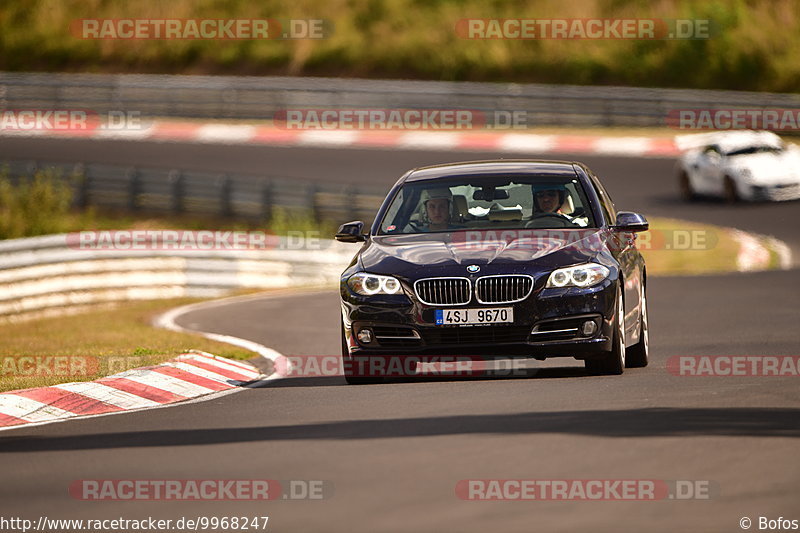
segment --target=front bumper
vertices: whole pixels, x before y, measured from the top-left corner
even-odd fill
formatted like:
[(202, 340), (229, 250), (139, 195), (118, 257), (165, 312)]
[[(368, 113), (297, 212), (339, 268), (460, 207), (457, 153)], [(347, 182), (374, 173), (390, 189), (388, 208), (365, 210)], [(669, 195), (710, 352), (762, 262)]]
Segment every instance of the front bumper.
[[(614, 328), (617, 279), (606, 279), (601, 284), (587, 289), (569, 288), (549, 289), (539, 286), (523, 301), (511, 304), (486, 305), (474, 303), (455, 308), (481, 307), (514, 307), (514, 322), (509, 324), (470, 326), (436, 326), (434, 316), (437, 306), (421, 304), (411, 295), (364, 298), (353, 294), (346, 287), (342, 288), (342, 314), (346, 343), (351, 356), (368, 355), (414, 355), (418, 356), (453, 355), (477, 355), (493, 357), (572, 357), (583, 359), (601, 355), (610, 350)], [(356, 333), (365, 327), (371, 330), (373, 340), (368, 343), (359, 342)], [(595, 333), (584, 335), (580, 327), (587, 321), (594, 321), (597, 327)]]
[(754, 201), (788, 201), (800, 199), (800, 183), (788, 183), (776, 185), (754, 185), (750, 186), (751, 198)]

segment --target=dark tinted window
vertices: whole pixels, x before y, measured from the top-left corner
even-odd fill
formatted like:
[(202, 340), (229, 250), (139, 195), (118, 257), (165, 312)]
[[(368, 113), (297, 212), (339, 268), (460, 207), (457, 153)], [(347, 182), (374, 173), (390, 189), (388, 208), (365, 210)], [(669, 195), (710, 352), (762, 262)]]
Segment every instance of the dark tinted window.
[(524, 175), (520, 176), (475, 176), (406, 183), (393, 200), (381, 222), (379, 234), (423, 233), (442, 231), (482, 229), (574, 228), (595, 227), (593, 214), (580, 181), (575, 178)]
[(608, 224), (614, 224), (616, 217), (616, 210), (612, 199), (596, 175), (592, 175), (592, 181), (600, 199), (601, 208)]

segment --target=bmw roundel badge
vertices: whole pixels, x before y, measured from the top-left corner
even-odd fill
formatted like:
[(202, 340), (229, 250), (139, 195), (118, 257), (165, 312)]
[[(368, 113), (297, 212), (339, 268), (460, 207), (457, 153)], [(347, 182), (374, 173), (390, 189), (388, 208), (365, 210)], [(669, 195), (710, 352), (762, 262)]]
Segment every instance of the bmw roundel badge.
[(476, 273), (480, 271), (480, 266), (476, 265), (470, 265), (467, 267), (467, 271), (470, 273)]

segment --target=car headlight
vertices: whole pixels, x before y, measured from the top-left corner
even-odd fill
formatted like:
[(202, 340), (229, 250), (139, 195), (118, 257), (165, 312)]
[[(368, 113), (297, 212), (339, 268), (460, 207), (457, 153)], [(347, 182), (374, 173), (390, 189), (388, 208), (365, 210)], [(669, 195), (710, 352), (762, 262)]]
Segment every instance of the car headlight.
[(389, 295), (401, 293), (401, 284), (395, 277), (359, 272), (348, 278), (347, 284), (355, 293), (367, 296), (380, 294)]
[(546, 287), (550, 288), (573, 287), (578, 287), (583, 288), (595, 285), (608, 277), (610, 270), (601, 264), (589, 263), (555, 270), (550, 274), (547, 282)]

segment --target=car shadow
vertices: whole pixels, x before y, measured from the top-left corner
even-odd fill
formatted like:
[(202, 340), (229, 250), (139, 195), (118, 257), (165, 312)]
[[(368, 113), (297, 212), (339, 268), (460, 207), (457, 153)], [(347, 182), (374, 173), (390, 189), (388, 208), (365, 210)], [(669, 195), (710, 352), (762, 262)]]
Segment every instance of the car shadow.
[(708, 436), (723, 437), (800, 438), (800, 408), (691, 408), (661, 407), (634, 409), (528, 412), (509, 414), (491, 414), (358, 420), (345, 420), (288, 425), (189, 429), (173, 429), (50, 436), (46, 435), (29, 436), (23, 435), (0, 438), (0, 454), (6, 453), (148, 447), (185, 446), (253, 442), (271, 442), (305, 440), (331, 440), (388, 439), (482, 434), (533, 435), (558, 434), (620, 438), (643, 437), (697, 437)]

